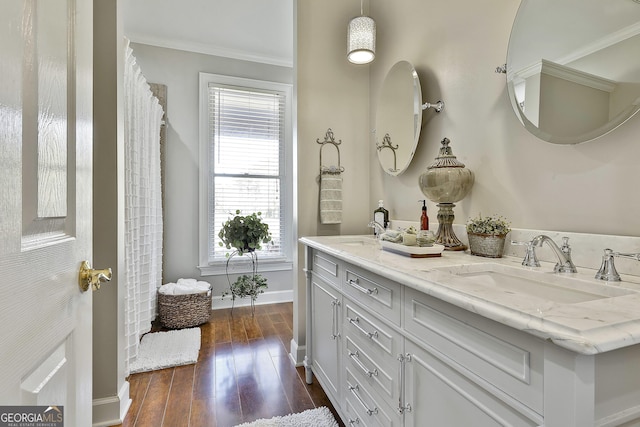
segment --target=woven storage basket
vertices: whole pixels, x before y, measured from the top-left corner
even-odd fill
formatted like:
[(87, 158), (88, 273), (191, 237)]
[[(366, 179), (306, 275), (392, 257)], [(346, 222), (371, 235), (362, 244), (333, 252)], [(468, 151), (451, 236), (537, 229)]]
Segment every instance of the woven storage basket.
[(493, 258), (498, 258), (502, 257), (504, 248), (506, 234), (502, 235), (494, 235), (475, 233), (468, 232), (469, 246), (471, 254), (474, 255)]
[(207, 292), (193, 294), (175, 295), (166, 295), (158, 292), (159, 317), (162, 325), (168, 328), (177, 329), (197, 326), (209, 321), (211, 310), (212, 293), (210, 288)]

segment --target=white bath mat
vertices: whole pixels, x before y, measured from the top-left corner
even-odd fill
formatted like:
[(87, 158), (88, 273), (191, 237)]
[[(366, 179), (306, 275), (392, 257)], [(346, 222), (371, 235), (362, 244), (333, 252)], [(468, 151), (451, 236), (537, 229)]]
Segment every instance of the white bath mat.
[(269, 419), (261, 419), (253, 422), (242, 424), (236, 427), (339, 427), (331, 412), (326, 406), (308, 410), (303, 412), (280, 417), (276, 417)]
[(201, 333), (200, 328), (188, 328), (190, 329), (175, 330), (164, 332), (157, 332), (144, 335), (141, 341), (137, 359), (130, 366), (130, 373), (135, 373), (163, 369), (169, 367), (196, 363), (201, 344)]

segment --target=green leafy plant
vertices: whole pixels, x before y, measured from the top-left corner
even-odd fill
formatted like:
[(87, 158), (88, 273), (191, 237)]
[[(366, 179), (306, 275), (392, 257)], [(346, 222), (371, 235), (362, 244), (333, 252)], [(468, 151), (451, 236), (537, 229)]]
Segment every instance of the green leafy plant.
[[(258, 257), (256, 251), (262, 249), (262, 244), (271, 243), (272, 239), (268, 225), (262, 221), (261, 212), (254, 213), (244, 216), (240, 215), (241, 211), (236, 209), (235, 216), (224, 223), (218, 235), (221, 240), (220, 245), (234, 251), (226, 254), (227, 258), (226, 268), (229, 285), (229, 289), (222, 294), (223, 298), (230, 295), (232, 299), (232, 312), (236, 298), (251, 297), (252, 316), (255, 310), (255, 302), (259, 294), (263, 293), (267, 287), (267, 279), (258, 273)], [(229, 274), (229, 263), (235, 255), (241, 256), (246, 255), (250, 256), (252, 269), (251, 274), (240, 275), (232, 284)]]
[(233, 301), (237, 298), (251, 297), (251, 298), (254, 303), (260, 293), (264, 293), (264, 290), (268, 287), (266, 278), (260, 274), (250, 275), (245, 274), (238, 277), (234, 283), (230, 285), (230, 289), (222, 293), (223, 298), (230, 295)]
[(221, 240), (220, 245), (229, 249), (234, 248), (238, 255), (242, 255), (246, 252), (251, 252), (261, 249), (263, 243), (268, 243), (272, 241), (272, 237), (269, 231), (268, 225), (262, 221), (261, 212), (254, 213), (244, 216), (240, 215), (241, 211), (237, 209), (235, 215), (224, 223), (218, 235)]
[(496, 215), (482, 217), (481, 213), (478, 217), (471, 218), (467, 221), (466, 228), (468, 233), (495, 235), (505, 235), (511, 231), (509, 222), (504, 217)]

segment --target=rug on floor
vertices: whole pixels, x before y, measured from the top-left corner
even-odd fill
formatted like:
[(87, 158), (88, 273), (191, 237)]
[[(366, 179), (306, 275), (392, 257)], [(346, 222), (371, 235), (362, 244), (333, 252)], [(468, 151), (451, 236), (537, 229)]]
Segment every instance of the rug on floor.
[(201, 333), (200, 328), (191, 328), (187, 329), (175, 330), (164, 332), (158, 332), (145, 334), (142, 338), (137, 359), (130, 366), (130, 373), (135, 373), (151, 371), (176, 366), (191, 364), (197, 361), (198, 356), (201, 344)]
[(270, 419), (262, 419), (236, 426), (237, 427), (338, 427), (338, 424), (331, 412), (327, 407), (320, 407), (302, 412), (279, 417), (274, 417)]

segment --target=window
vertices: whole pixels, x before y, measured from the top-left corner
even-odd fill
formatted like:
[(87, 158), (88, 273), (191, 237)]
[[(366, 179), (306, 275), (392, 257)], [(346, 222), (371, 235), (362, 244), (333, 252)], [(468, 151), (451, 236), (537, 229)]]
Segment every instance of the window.
[(259, 81), (201, 73), (201, 154), (201, 232), (200, 267), (204, 274), (223, 273), (220, 264), (226, 262), (227, 249), (219, 245), (220, 240), (218, 234), (223, 223), (239, 209), (243, 215), (261, 211), (263, 220), (268, 224), (273, 238), (273, 244), (265, 245), (259, 253), (261, 270), (272, 269), (291, 268), (291, 249), (292, 232), (291, 227), (292, 193), (291, 156), (290, 85)]

